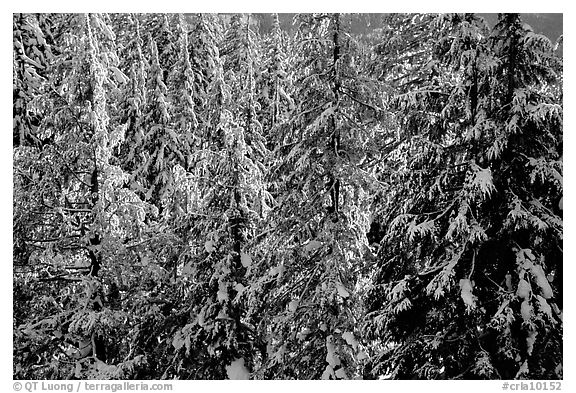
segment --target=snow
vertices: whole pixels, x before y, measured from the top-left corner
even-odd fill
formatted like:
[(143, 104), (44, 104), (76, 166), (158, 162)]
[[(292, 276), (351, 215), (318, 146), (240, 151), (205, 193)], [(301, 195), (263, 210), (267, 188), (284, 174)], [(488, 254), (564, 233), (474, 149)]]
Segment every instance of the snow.
[(252, 260), (250, 255), (245, 253), (241, 253), (241, 263), (244, 268), (248, 268), (252, 264)]
[(350, 296), (349, 292), (347, 290), (342, 283), (338, 282), (336, 284), (336, 288), (338, 293), (342, 298), (346, 298)]
[(492, 173), (489, 167), (485, 169), (478, 166), (474, 164), (473, 169), (476, 170), (475, 177), (472, 183), (472, 187), (475, 187), (479, 189), (483, 195), (483, 197), (488, 197), (492, 194), (490, 193), (496, 189), (493, 183)]
[(234, 360), (230, 365), (226, 366), (227, 377), (231, 380), (247, 380), (250, 378), (250, 374), (248, 370), (245, 366), (245, 362), (243, 358), (239, 358)]
[(335, 375), (338, 378), (343, 379), (347, 379), (347, 376), (345, 371), (344, 368), (338, 368), (340, 369), (336, 370)]
[(521, 313), (522, 317), (525, 322), (529, 322), (530, 321), (533, 314), (533, 310), (528, 300), (524, 300), (521, 305)]
[(305, 249), (308, 252), (314, 251), (315, 250), (322, 246), (322, 243), (319, 241), (314, 240), (310, 241), (306, 244)]
[(550, 318), (552, 319), (553, 318), (552, 311), (551, 307), (546, 300), (546, 299), (539, 295), (538, 294), (537, 299), (539, 302), (539, 306), (542, 311)]
[(334, 373), (333, 368), (329, 365), (327, 365), (321, 377), (322, 380), (329, 380), (331, 376), (334, 377)]
[(292, 300), (288, 305), (288, 307), (289, 311), (294, 312), (297, 310), (298, 305), (298, 301), (296, 300)]
[(553, 291), (547, 279), (542, 267), (539, 265), (532, 265), (530, 270), (536, 279), (536, 283), (540, 288), (542, 292), (542, 296), (546, 299), (549, 299), (553, 297)]
[(225, 283), (220, 283), (218, 292), (217, 293), (217, 299), (219, 302), (223, 302), (228, 300), (228, 294), (227, 289)]
[(363, 351), (359, 351), (357, 355), (357, 360), (363, 360), (368, 358), (368, 355)]
[(535, 330), (531, 330), (529, 333), (527, 339), (526, 337), (527, 347), (527, 351), (528, 355), (531, 355), (533, 351), (534, 346), (536, 339), (537, 333)]
[(209, 240), (207, 241), (206, 241), (204, 246), (206, 251), (209, 253), (213, 252), (214, 250), (214, 242), (210, 240)]
[(112, 66), (110, 68), (111, 72), (112, 71), (117, 82), (121, 84), (125, 84), (129, 82), (130, 81), (128, 77), (121, 71), (116, 67)]
[(354, 336), (352, 332), (346, 332), (342, 334), (342, 338), (346, 341), (347, 344), (351, 346), (356, 350), (358, 346), (358, 343)]
[(326, 362), (333, 368), (340, 365), (341, 363), (339, 358), (335, 351), (335, 347), (333, 341), (333, 336), (331, 335), (326, 338), (326, 347), (327, 349)]
[(531, 289), (530, 285), (526, 280), (522, 279), (519, 282), (517, 292), (518, 297), (522, 298), (523, 299), (528, 299), (530, 295)]
[(469, 279), (461, 279), (459, 283), (459, 284), (461, 291), (461, 296), (464, 302), (468, 308), (474, 308), (475, 306), (475, 302), (476, 298), (472, 293), (472, 285)]

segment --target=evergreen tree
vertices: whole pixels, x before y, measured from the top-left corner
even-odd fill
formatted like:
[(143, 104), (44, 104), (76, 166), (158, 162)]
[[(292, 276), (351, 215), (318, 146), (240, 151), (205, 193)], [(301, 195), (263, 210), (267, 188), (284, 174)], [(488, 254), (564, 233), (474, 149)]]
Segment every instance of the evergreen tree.
[(13, 142), (14, 146), (25, 144), (37, 146), (43, 143), (36, 134), (43, 114), (42, 101), (42, 96), (47, 90), (46, 83), (45, 70), (53, 55), (50, 46), (47, 42), (36, 15), (31, 14), (13, 14), (13, 21), (13, 123)]
[[(382, 263), (367, 299), (371, 321), (367, 326), (368, 337), (383, 337), (382, 345), (386, 348), (372, 364), (374, 375), (389, 374), (393, 378), (510, 378), (526, 376), (556, 378), (558, 369), (534, 351), (539, 345), (556, 347), (559, 337), (537, 341), (542, 329), (559, 333), (560, 310), (549, 305), (551, 299), (561, 296), (545, 276), (546, 269), (557, 268), (560, 253), (556, 246), (561, 239), (561, 218), (552, 209), (561, 192), (561, 168), (557, 162), (562, 109), (548, 93), (537, 93), (545, 80), (553, 83), (555, 67), (549, 42), (525, 29), (516, 15), (502, 15), (492, 34), (488, 37), (485, 25), (472, 14), (440, 17), (442, 38), (428, 62), (438, 69), (441, 79), (432, 74), (420, 82), (422, 86), (396, 97), (397, 108), (404, 119), (401, 130), (408, 138), (398, 152), (399, 162), (397, 182), (393, 184), (385, 236), (379, 257)], [(536, 173), (548, 173), (538, 184)], [(543, 192), (543, 182), (554, 185)], [(548, 162), (544, 167), (537, 167), (536, 162)]]
[(256, 96), (256, 80), (255, 75), (259, 73), (257, 66), (260, 56), (256, 42), (257, 37), (251, 26), (250, 15), (234, 14), (231, 19), (230, 25), (224, 36), (221, 53), (224, 60), (223, 64), (224, 76), (230, 86), (232, 99), (230, 103), (232, 113), (238, 118), (246, 133), (247, 141), (258, 156), (257, 160), (261, 161), (268, 155), (262, 134), (262, 126), (257, 116), (260, 111), (259, 103)]
[(172, 127), (177, 134), (177, 138), (179, 143), (183, 160), (181, 164), (186, 170), (189, 166), (190, 155), (200, 143), (195, 132), (199, 124), (196, 116), (195, 103), (195, 97), (197, 93), (195, 90), (194, 75), (191, 66), (188, 50), (188, 34), (185, 29), (182, 16), (180, 16), (180, 22), (178, 26), (180, 46), (180, 59), (168, 77), (168, 84), (172, 115), (171, 117)]
[(289, 118), (290, 112), (294, 107), (294, 101), (291, 96), (292, 91), (291, 70), (289, 64), (287, 64), (287, 56), (285, 52), (284, 43), (287, 38), (281, 31), (278, 14), (273, 14), (272, 29), (270, 33), (263, 41), (262, 69), (263, 71), (257, 79), (257, 89), (261, 93), (258, 98), (260, 109), (259, 114), (262, 119), (262, 124), (269, 146), (276, 146), (283, 142), (283, 134)]
[[(55, 41), (60, 57), (48, 65), (54, 88), (50, 96), (51, 112), (42, 120), (40, 131), (52, 136), (54, 142), (40, 150), (15, 150), (15, 164), (33, 173), (34, 189), (24, 205), (16, 204), (17, 210), (24, 208), (36, 219), (27, 219), (34, 224), (30, 237), (24, 240), (35, 248), (28, 263), (34, 278), (23, 289), (45, 296), (50, 306), (35, 314), (41, 318), (25, 323), (14, 333), (29, 350), (21, 352), (21, 365), (39, 356), (47, 361), (42, 375), (53, 378), (67, 378), (73, 375), (96, 372), (107, 357), (106, 341), (113, 323), (112, 311), (104, 308), (105, 299), (102, 290), (116, 278), (100, 274), (105, 265), (115, 257), (117, 244), (125, 233), (139, 224), (128, 217), (131, 209), (124, 206), (126, 202), (138, 208), (136, 196), (117, 191), (124, 178), (120, 169), (109, 164), (111, 150), (122, 138), (123, 127), (110, 130), (107, 96), (113, 85), (107, 76), (109, 68), (114, 66), (115, 55), (107, 50), (113, 46), (102, 37), (111, 31), (100, 15), (63, 15), (54, 17), (53, 24), (73, 24), (78, 28), (62, 36), (62, 41)], [(26, 178), (19, 174), (14, 184), (25, 188)], [(26, 375), (27, 369), (14, 370), (19, 375)], [(51, 338), (47, 345), (41, 334)], [(113, 368), (120, 375), (124, 375), (119, 368)], [(126, 209), (119, 218), (119, 212), (122, 208)], [(86, 272), (85, 278), (77, 275)], [(85, 293), (81, 297), (74, 293)]]
[(490, 27), (476, 14), (304, 14), (294, 17), (295, 30), (286, 23), (292, 15), (238, 14), (13, 14), (13, 325), (14, 377), (21, 379), (499, 379), (562, 379), (563, 310), (562, 38), (554, 44), (524, 23), (518, 14), (489, 15)]
[(183, 163), (184, 157), (179, 148), (178, 136), (170, 124), (171, 119), (169, 105), (167, 97), (168, 91), (163, 79), (164, 71), (160, 65), (157, 46), (154, 40), (150, 39), (151, 60), (147, 88), (147, 106), (142, 126), (145, 133), (141, 148), (143, 150), (144, 158), (139, 167), (132, 173), (132, 177), (137, 184), (139, 191), (143, 193), (145, 200), (149, 200), (160, 209), (163, 196), (169, 186), (171, 188), (172, 180), (170, 174), (170, 164), (176, 160)]
[[(245, 323), (244, 292), (249, 284), (246, 275), (250, 271), (251, 257), (247, 252), (247, 243), (253, 235), (255, 224), (259, 221), (258, 208), (262, 202), (262, 174), (251, 148), (246, 141), (244, 131), (234, 120), (231, 112), (221, 106), (218, 110), (221, 120), (205, 155), (209, 158), (209, 164), (203, 167), (207, 177), (202, 179), (196, 187), (200, 194), (199, 211), (210, 211), (211, 215), (197, 214), (192, 210), (188, 217), (196, 222), (191, 227), (189, 258), (183, 269), (183, 279), (189, 286), (187, 292), (192, 309), (189, 314), (193, 316), (183, 328), (176, 333), (173, 343), (181, 361), (177, 371), (191, 378), (222, 378), (237, 375), (247, 379), (249, 371), (253, 364), (255, 340), (253, 329)], [(216, 78), (217, 89), (228, 90)], [(186, 183), (194, 186), (194, 176)], [(224, 140), (216, 141), (215, 136), (221, 136)]]
[[(281, 158), (276, 182), (279, 186), (276, 208), (271, 214), (268, 232), (260, 247), (264, 263), (260, 265), (259, 278), (253, 292), (254, 311), (261, 333), (270, 346), (263, 360), (262, 372), (264, 377), (275, 375), (284, 378), (350, 378), (357, 375), (357, 361), (365, 356), (354, 336), (355, 327), (352, 321), (360, 315), (360, 310), (354, 307), (357, 278), (351, 272), (362, 269), (362, 259), (369, 256), (365, 239), (369, 190), (365, 182), (371, 175), (359, 167), (364, 158), (359, 153), (360, 144), (369, 144), (373, 137), (371, 128), (359, 117), (364, 111), (363, 106), (375, 107), (354, 96), (361, 90), (354, 60), (354, 43), (347, 39), (345, 17), (337, 14), (300, 15), (298, 33), (300, 60), (296, 67), (300, 72), (295, 82), (297, 89), (294, 96), (301, 97), (291, 121), (290, 144), (277, 151)], [(256, 293), (266, 294), (261, 301)]]
[[(142, 149), (145, 140), (144, 117), (147, 106), (147, 97), (146, 78), (149, 67), (144, 57), (142, 50), (143, 41), (141, 37), (139, 21), (135, 14), (119, 20), (130, 24), (133, 30), (130, 34), (126, 33), (132, 29), (120, 29), (124, 33), (126, 53), (123, 57), (128, 60), (123, 68), (130, 76), (129, 81), (125, 86), (119, 109), (120, 122), (126, 125), (125, 139), (121, 145), (119, 157), (123, 168), (129, 172), (133, 172), (144, 162), (145, 158)], [(131, 185), (131, 189), (138, 190), (138, 184), (133, 181)]]
[[(168, 73), (176, 63), (178, 59), (178, 40), (176, 35), (178, 19), (177, 14), (137, 14), (136, 16), (139, 20), (142, 30), (147, 33), (143, 38), (145, 47), (151, 47), (152, 41), (156, 42), (158, 63), (163, 72), (162, 79), (167, 81)], [(154, 61), (152, 52), (147, 52), (147, 59), (150, 64)]]
[(220, 55), (218, 45), (221, 39), (221, 28), (220, 23), (216, 16), (211, 14), (196, 14), (190, 17), (188, 36), (188, 49), (193, 77), (195, 94), (194, 98), (197, 111), (197, 118), (201, 129), (208, 128), (208, 118), (211, 112), (208, 107), (208, 102), (210, 99), (210, 89), (217, 74), (219, 69)]

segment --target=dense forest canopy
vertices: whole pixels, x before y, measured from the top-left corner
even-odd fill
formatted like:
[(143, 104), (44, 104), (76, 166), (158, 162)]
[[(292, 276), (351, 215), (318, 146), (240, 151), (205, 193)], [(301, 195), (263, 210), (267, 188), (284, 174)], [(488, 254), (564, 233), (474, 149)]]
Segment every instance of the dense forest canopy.
[[(549, 38), (533, 30), (520, 14), (497, 14), (489, 22), (479, 14), (296, 14), (286, 28), (286, 15), (144, 14), (13, 14), (13, 376), (22, 379), (562, 379), (563, 296), (562, 37)], [(358, 20), (369, 21), (371, 28), (359, 33)]]
[[(520, 15), (523, 21), (529, 24), (536, 33), (542, 34), (553, 40), (557, 40), (563, 33), (563, 14), (553, 13), (522, 13)], [(366, 34), (375, 29), (381, 27), (381, 20), (389, 14), (382, 13), (371, 13), (369, 14), (356, 14), (350, 25), (350, 32), (354, 34)], [(274, 17), (273, 14), (255, 13), (253, 16), (255, 26), (261, 34), (268, 34), (272, 26)], [(287, 31), (292, 31), (295, 27), (293, 23), (294, 13), (283, 13), (278, 15), (281, 28)], [(494, 13), (478, 13), (477, 15), (485, 19), (489, 26), (494, 26), (498, 19), (498, 14)]]

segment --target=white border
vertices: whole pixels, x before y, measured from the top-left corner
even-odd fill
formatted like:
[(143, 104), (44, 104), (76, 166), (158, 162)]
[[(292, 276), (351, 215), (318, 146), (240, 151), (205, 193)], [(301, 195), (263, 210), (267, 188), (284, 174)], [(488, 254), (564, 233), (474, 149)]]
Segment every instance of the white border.
[[(296, 0), (268, 2), (260, 1), (235, 1), (230, 0), (214, 2), (180, 1), (170, 1), (148, 2), (100, 0), (96, 2), (82, 1), (38, 1), (13, 2), (3, 1), (1, 7), (6, 7), (8, 12), (1, 13), (2, 45), (2, 77), (0, 81), (3, 94), (1, 145), (5, 151), (0, 156), (0, 183), (3, 187), (0, 196), (0, 204), (2, 208), (0, 241), (5, 273), (0, 275), (1, 298), (6, 300), (2, 303), (2, 323), (0, 329), (3, 344), (0, 358), (1, 382), (0, 387), (2, 391), (12, 391), (12, 273), (12, 240), (11, 220), (12, 214), (12, 149), (11, 78), (12, 72), (11, 59), (12, 43), (11, 38), (12, 12), (21, 12), (215, 12), (227, 13), (234, 12), (340, 12), (497, 12), (564, 13), (564, 29), (567, 37), (564, 43), (564, 87), (565, 103), (564, 144), (566, 153), (564, 173), (567, 179), (565, 186), (564, 236), (568, 241), (565, 246), (565, 261), (564, 318), (564, 380), (562, 384), (562, 392), (576, 391), (574, 360), (574, 307), (570, 300), (574, 298), (574, 287), (570, 281), (574, 274), (575, 239), (574, 226), (574, 189), (575, 157), (571, 154), (576, 142), (576, 125), (574, 121), (574, 63), (573, 59), (574, 19), (566, 2), (552, 1), (504, 1), (486, 0), (472, 3), (460, 0), (420, 2), (416, 1), (356, 0), (330, 2), (326, 1)], [(180, 392), (233, 389), (267, 392), (271, 389), (297, 389), (307, 391), (323, 391), (361, 389), (365, 391), (395, 391), (466, 392), (502, 392), (502, 381), (339, 381), (335, 382), (319, 381), (260, 381), (256, 382), (204, 381), (174, 381), (174, 392)]]

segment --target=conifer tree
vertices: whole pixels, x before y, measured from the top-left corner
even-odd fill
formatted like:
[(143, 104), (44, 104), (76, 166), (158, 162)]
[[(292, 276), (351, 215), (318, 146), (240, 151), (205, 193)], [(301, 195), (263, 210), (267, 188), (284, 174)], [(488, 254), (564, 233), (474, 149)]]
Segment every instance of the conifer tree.
[[(141, 29), (147, 33), (143, 36), (145, 48), (152, 46), (152, 39), (156, 44), (158, 61), (163, 72), (162, 79), (166, 80), (169, 72), (176, 63), (178, 59), (178, 42), (176, 30), (177, 30), (178, 14), (139, 14), (136, 16), (139, 20)], [(153, 60), (151, 51), (146, 53), (147, 59), (151, 64)]]
[(44, 90), (45, 80), (41, 75), (46, 66), (47, 61), (46, 57), (51, 55), (50, 47), (47, 43), (35, 15), (23, 14), (13, 14), (13, 21), (13, 58), (13, 115), (14, 119), (13, 136), (13, 144), (16, 146), (28, 140), (28, 144), (36, 145), (40, 142), (34, 132), (37, 130), (40, 114), (38, 102)]
[[(124, 69), (129, 74), (129, 82), (125, 85), (124, 96), (120, 103), (120, 122), (126, 125), (125, 139), (120, 148), (120, 155), (123, 168), (129, 172), (133, 172), (144, 162), (145, 158), (142, 149), (145, 139), (145, 131), (143, 127), (144, 117), (147, 106), (147, 96), (146, 77), (149, 66), (143, 55), (142, 49), (143, 41), (141, 35), (139, 21), (137, 15), (130, 15), (125, 18), (121, 18), (120, 21), (127, 19), (126, 23), (130, 23), (131, 29), (121, 29), (124, 33), (126, 53), (122, 58), (127, 59)], [(140, 189), (137, 182), (132, 181), (131, 189), (136, 190)]]
[(263, 41), (262, 68), (263, 71), (257, 79), (257, 88), (260, 93), (258, 97), (260, 108), (259, 113), (262, 119), (262, 124), (269, 146), (275, 146), (282, 142), (284, 130), (288, 120), (290, 112), (294, 107), (294, 101), (291, 94), (293, 88), (291, 84), (291, 70), (289, 64), (286, 63), (287, 59), (287, 55), (285, 52), (284, 43), (286, 39), (280, 28), (280, 24), (278, 14), (273, 14), (272, 29), (268, 35)]
[(177, 134), (183, 160), (181, 164), (184, 168), (188, 169), (190, 165), (189, 162), (191, 153), (200, 143), (196, 134), (196, 130), (199, 125), (196, 115), (195, 102), (195, 97), (197, 93), (195, 90), (194, 75), (191, 66), (188, 50), (188, 34), (184, 26), (184, 21), (182, 16), (180, 16), (178, 25), (180, 49), (180, 59), (168, 77), (168, 85), (171, 110), (173, 114), (171, 119), (173, 128)]
[(287, 15), (239, 14), (13, 14), (13, 325), (14, 377), (20, 379), (558, 379), (562, 378), (563, 310), (562, 37), (554, 44), (531, 29), (517, 13), (488, 16), (489, 25), (476, 14), (300, 14), (286, 30)]
[(208, 114), (207, 103), (210, 97), (210, 88), (219, 68), (220, 54), (218, 46), (221, 39), (221, 28), (220, 23), (216, 16), (212, 14), (194, 14), (189, 19), (188, 44), (188, 50), (190, 58), (191, 67), (194, 77), (194, 89), (197, 93), (194, 97), (197, 110), (197, 117), (200, 124), (207, 124), (205, 118)]
[(254, 153), (258, 155), (257, 161), (262, 161), (268, 155), (262, 134), (262, 125), (257, 116), (260, 111), (259, 103), (256, 94), (256, 77), (260, 56), (256, 42), (256, 34), (252, 29), (250, 15), (234, 14), (231, 19), (230, 25), (224, 36), (221, 53), (224, 60), (223, 67), (225, 77), (231, 90), (231, 110), (245, 130), (248, 143), (252, 146)]
[[(354, 307), (356, 279), (350, 272), (361, 267), (361, 260), (367, 256), (366, 239), (366, 211), (368, 196), (365, 182), (369, 174), (358, 168), (364, 158), (357, 154), (360, 143), (369, 144), (372, 137), (370, 128), (356, 116), (364, 111), (363, 106), (376, 107), (356, 97), (360, 90), (356, 85), (359, 80), (354, 61), (354, 44), (347, 39), (345, 18), (339, 14), (299, 15), (298, 50), (302, 57), (296, 67), (300, 72), (294, 84), (299, 87), (295, 94), (300, 100), (291, 121), (292, 132), (289, 136), (291, 143), (277, 153), (284, 155), (279, 168), (277, 208), (271, 215), (269, 231), (275, 235), (268, 235), (261, 241), (262, 257), (266, 262), (260, 265), (260, 275), (254, 290), (254, 313), (259, 314), (262, 309), (270, 310), (266, 316), (256, 319), (262, 335), (271, 347), (263, 358), (262, 374), (291, 378), (350, 378), (357, 374), (356, 361), (364, 357), (351, 322), (359, 315), (359, 310)], [(283, 362), (289, 354), (295, 354), (288, 368)], [(265, 293), (265, 299), (257, 299), (256, 293)]]
[(142, 145), (144, 152), (144, 160), (132, 174), (133, 179), (139, 183), (139, 191), (143, 193), (145, 200), (151, 200), (153, 204), (160, 208), (163, 195), (166, 191), (166, 188), (171, 186), (171, 180), (169, 164), (177, 160), (183, 163), (184, 159), (180, 151), (178, 138), (175, 130), (170, 127), (170, 116), (169, 103), (167, 97), (168, 91), (163, 79), (164, 73), (159, 61), (157, 45), (154, 39), (150, 38), (151, 61), (147, 87), (147, 106), (143, 122), (143, 128), (145, 133)]
[[(524, 28), (516, 15), (502, 15), (490, 36), (480, 18), (468, 14), (442, 16), (437, 20), (441, 27), (435, 50), (426, 63), (436, 71), (396, 97), (406, 143), (398, 150), (398, 174), (389, 203), (388, 222), (379, 257), (381, 263), (373, 289), (367, 296), (368, 313), (373, 318), (367, 326), (367, 337), (385, 337), (382, 344), (390, 346), (371, 363), (373, 374), (389, 374), (391, 378), (482, 378), (557, 377), (560, 370), (547, 364), (547, 374), (541, 374), (544, 360), (535, 350), (539, 345), (555, 347), (559, 339), (551, 336), (539, 343), (540, 328), (557, 332), (561, 313), (558, 307), (547, 303), (560, 295), (544, 274), (549, 269), (557, 267), (559, 249), (554, 249), (560, 240), (561, 218), (552, 209), (561, 192), (561, 167), (558, 161), (561, 108), (548, 93), (537, 93), (545, 81), (554, 83), (556, 70), (549, 41)], [(554, 185), (543, 194), (542, 185), (546, 181)], [(401, 155), (402, 151), (411, 153), (406, 160)]]
[[(53, 90), (48, 97), (51, 108), (50, 115), (43, 119), (40, 131), (53, 135), (54, 141), (35, 156), (20, 156), (17, 165), (27, 168), (30, 162), (37, 162), (29, 169), (38, 173), (37, 192), (33, 193), (28, 204), (39, 219), (31, 221), (37, 225), (34, 237), (26, 240), (38, 250), (32, 256), (31, 267), (36, 269), (33, 280), (35, 291), (61, 300), (36, 315), (51, 321), (48, 325), (32, 320), (19, 327), (29, 345), (36, 346), (39, 332), (53, 338), (47, 346), (41, 346), (37, 353), (49, 360), (45, 375), (62, 378), (76, 377), (109, 378), (131, 375), (126, 366), (121, 342), (111, 333), (118, 329), (117, 320), (128, 317), (127, 311), (113, 310), (118, 299), (112, 289), (126, 285), (118, 272), (127, 271), (124, 262), (126, 242), (138, 237), (143, 227), (146, 207), (134, 193), (125, 188), (128, 177), (114, 162), (113, 151), (123, 139), (125, 126), (118, 122), (115, 99), (123, 80), (117, 75), (118, 59), (114, 52), (115, 38), (106, 15), (57, 15), (51, 22), (59, 28), (70, 24), (77, 27), (58, 37), (53, 43), (59, 54), (49, 68)], [(135, 364), (131, 358), (128, 368)]]
[[(257, 208), (262, 202), (262, 174), (251, 148), (246, 141), (244, 129), (234, 121), (232, 113), (225, 108), (226, 96), (215, 97), (219, 102), (215, 108), (220, 117), (220, 121), (205, 154), (209, 162), (203, 169), (206, 175), (197, 187), (201, 205), (198, 211), (210, 211), (210, 215), (190, 213), (188, 217), (196, 222), (190, 229), (193, 236), (190, 240), (189, 257), (183, 271), (183, 279), (194, 286), (188, 289), (188, 300), (192, 305), (191, 318), (174, 336), (173, 344), (181, 360), (178, 371), (194, 378), (218, 378), (231, 377), (238, 374), (247, 379), (253, 364), (255, 334), (245, 321), (244, 292), (249, 283), (246, 277), (251, 265), (251, 256), (247, 252), (247, 246), (259, 217)], [(227, 92), (228, 88), (222, 80), (215, 78), (216, 91)], [(194, 184), (194, 175), (187, 184)]]

